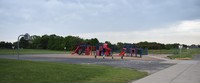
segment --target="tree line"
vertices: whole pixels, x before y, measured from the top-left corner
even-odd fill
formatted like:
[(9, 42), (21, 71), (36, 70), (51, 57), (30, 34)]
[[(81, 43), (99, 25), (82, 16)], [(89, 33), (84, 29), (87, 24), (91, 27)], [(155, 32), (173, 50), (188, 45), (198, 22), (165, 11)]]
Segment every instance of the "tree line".
[[(84, 39), (77, 36), (65, 36), (67, 37), (58, 36), (54, 34), (50, 35), (46, 35), (40, 36), (35, 35), (31, 36), (32, 39), (28, 41), (23, 38), (20, 39), (20, 46), (21, 48), (34, 49), (43, 49), (58, 50), (63, 50), (65, 46), (67, 51), (68, 50), (70, 51), (75, 49), (77, 45), (78, 46), (81, 43), (86, 42), (91, 45), (95, 45), (99, 43), (98, 39), (96, 38), (88, 39)], [(14, 44), (15, 46), (17, 42), (15, 42)]]
[[(81, 38), (77, 36), (68, 36), (64, 37), (53, 34), (49, 35), (45, 35), (39, 36), (35, 35), (31, 36), (32, 39), (28, 41), (29, 40), (25, 40), (22, 36), (22, 38), (20, 38), (20, 48), (29, 49), (42, 49), (59, 50), (63, 50), (65, 46), (66, 48), (66, 50), (71, 51), (75, 49), (79, 44), (84, 43), (88, 43), (90, 45), (94, 46), (100, 43), (105, 43), (103, 42), (98, 42), (100, 41), (96, 38), (86, 39)], [(130, 43), (132, 44), (139, 48), (145, 48), (158, 50), (161, 49), (173, 49), (178, 48), (179, 43), (169, 44), (164, 44), (155, 42), (151, 42), (143, 41), (145, 42), (134, 43)], [(15, 42), (14, 43), (1, 41), (0, 44), (0, 48), (3, 49), (11, 49), (13, 47), (17, 48), (17, 41)], [(109, 48), (110, 46), (112, 50), (113, 48), (113, 51), (118, 51), (122, 49), (124, 44), (128, 44), (126, 43), (119, 42), (116, 44), (112, 44), (108, 41), (104, 41), (109, 44)], [(187, 47), (187, 45), (183, 45), (183, 47)], [(200, 47), (199, 44), (198, 46)]]

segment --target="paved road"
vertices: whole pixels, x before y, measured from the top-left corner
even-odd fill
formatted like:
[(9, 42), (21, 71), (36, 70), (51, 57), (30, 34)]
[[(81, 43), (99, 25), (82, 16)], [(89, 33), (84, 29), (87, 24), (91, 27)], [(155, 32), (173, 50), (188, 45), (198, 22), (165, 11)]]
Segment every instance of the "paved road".
[(95, 64), (106, 65), (117, 67), (123, 67), (136, 69), (141, 71), (145, 71), (151, 74), (166, 68), (171, 66), (174, 64), (163, 63), (159, 63), (163, 61), (159, 60), (150, 61), (136, 60), (119, 60), (121, 61), (117, 61), (103, 62), (95, 62), (91, 64)]
[(193, 57), (195, 58), (192, 60), (196, 60), (200, 61), (200, 54)]
[(194, 60), (183, 61), (175, 65), (160, 71), (155, 73), (151, 75), (141, 79), (131, 83), (200, 83), (200, 55), (196, 55), (194, 58)]
[[(104, 59), (100, 58), (102, 59), (86, 58), (66, 58), (65, 55), (59, 54), (55, 55), (57, 54), (44, 54), (42, 55), (20, 55), (20, 59), (23, 60), (41, 61), (60, 62), (68, 63), (81, 64), (91, 64), (106, 65), (110, 66), (119, 67), (131, 68), (139, 70), (148, 72), (148, 73), (152, 74), (161, 70), (169, 67), (173, 65), (175, 64), (164, 63), (160, 63), (164, 61), (165, 60), (158, 60), (160, 59), (152, 60), (123, 60), (119, 59), (121, 60), (113, 59)], [(0, 58), (17, 59), (17, 56), (11, 55), (0, 55)], [(56, 56), (58, 57), (55, 57)]]

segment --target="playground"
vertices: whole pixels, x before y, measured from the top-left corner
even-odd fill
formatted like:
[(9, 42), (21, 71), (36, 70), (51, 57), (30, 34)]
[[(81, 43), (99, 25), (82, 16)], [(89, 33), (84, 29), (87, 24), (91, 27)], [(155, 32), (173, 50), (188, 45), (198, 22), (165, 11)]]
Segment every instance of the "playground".
[[(127, 71), (128, 73), (128, 70), (122, 71), (119, 69), (124, 68), (136, 70), (142, 72), (146, 72), (151, 76), (147, 76), (147, 77), (156, 76), (154, 75), (158, 76), (160, 75), (155, 75), (167, 69), (170, 69), (178, 65), (176, 64), (182, 62), (179, 60), (170, 60), (167, 56), (171, 55), (169, 54), (154, 54), (142, 55), (142, 57), (133, 55), (134, 56), (129, 56), (131, 55), (129, 52), (124, 54), (122, 59), (120, 55), (120, 54), (125, 51), (123, 50), (119, 53), (112, 53), (112, 55), (104, 55), (106, 56), (99, 55), (95, 55), (96, 51), (90, 52), (89, 56), (88, 54), (87, 56), (83, 51), (83, 53), (79, 55), (78, 53), (70, 52), (63, 52), (60, 54), (52, 54), (54, 53), (48, 54), (20, 54), (18, 62), (19, 63), (13, 64), (17, 66), (16, 67), (11, 69), (15, 69), (19, 67), (17, 65), (22, 64), (22, 68), (24, 68), (26, 61), (32, 61), (35, 63), (39, 63), (38, 65), (41, 63), (48, 63), (49, 66), (47, 66), (41, 65), (41, 66), (44, 70), (49, 67), (53, 67), (52, 64), (60, 65), (64, 65), (62, 67), (66, 65), (74, 65), (73, 67), (73, 68), (66, 67), (70, 69), (70, 71), (74, 71), (74, 67), (76, 71), (81, 71), (76, 74), (83, 74), (82, 71), (88, 72), (89, 73), (85, 75), (91, 75), (89, 71), (91, 71), (86, 69), (83, 67), (91, 66), (89, 67), (95, 68), (100, 65), (101, 66), (106, 68), (111, 66), (112, 74), (108, 74), (110, 75), (117, 76), (116, 78), (121, 78), (121, 74), (123, 73), (123, 76)], [(104, 82), (113, 83), (117, 83), (133, 82), (131, 81), (138, 77), (137, 76), (142, 74), (129, 74), (129, 73), (134, 71), (130, 71), (126, 76), (131, 75), (136, 75), (136, 77), (126, 78), (130, 80), (121, 82), (117, 80), (108, 80), (111, 81), (113, 82), (107, 82), (109, 81), (105, 79)], [(2, 54), (1, 53), (0, 58), (5, 59), (18, 59), (17, 55), (6, 55)], [(91, 83), (95, 82), (95, 80), (99, 79), (98, 81), (99, 83), (103, 83), (99, 78), (95, 78)], [(71, 76), (69, 76), (67, 81), (72, 80), (76, 81), (76, 78), (71, 78)], [(61, 82), (63, 81), (62, 76), (65, 76), (69, 74), (62, 74), (61, 77)], [(48, 72), (54, 71), (57, 69), (48, 69)], [(167, 77), (164, 75), (169, 75), (164, 72), (163, 76), (161, 77)], [(116, 71), (116, 69), (119, 75), (112, 75), (117, 72)], [(37, 70), (37, 71), (41, 71), (41, 73), (46, 72), (46, 71)], [(81, 68), (76, 68), (79, 64)], [(65, 68), (61, 71), (63, 72), (67, 69)], [(77, 69), (81, 69), (83, 68), (86, 70), (77, 70)], [(102, 70), (101, 67), (96, 69), (101, 70)], [(55, 77), (58, 73), (54, 73)], [(32, 80), (35, 80), (34, 76), (33, 78), (32, 76)], [(41, 79), (37, 81), (41, 81), (45, 79)], [(25, 66), (29, 66), (30, 63), (29, 63)], [(54, 79), (54, 76), (50, 76), (53, 77), (50, 79)], [(188, 64), (188, 62), (187, 62), (183, 64)], [(146, 81), (149, 82), (148, 78)], [(104, 77), (101, 78), (104, 79), (106, 78)], [(29, 69), (27, 70), (31, 70), (33, 69)], [(110, 72), (104, 71), (108, 73)], [(64, 73), (68, 73), (70, 72), (66, 72)], [(94, 74), (98, 76), (100, 75)], [(107, 76), (106, 74), (103, 76)], [(84, 82), (88, 83), (88, 81)], [(199, 58), (199, 57), (200, 56), (196, 57)], [(23, 61), (23, 63), (20, 62)], [(179, 64), (182, 65), (182, 64), (183, 63)], [(34, 69), (35, 70), (39, 68)], [(175, 76), (174, 73), (173, 76)], [(18, 80), (17, 77), (16, 80)], [(146, 82), (141, 82), (144, 83)]]
[[(98, 46), (93, 46), (85, 44), (82, 44), (78, 45), (75, 50), (70, 52), (68, 51), (64, 51), (56, 53), (42, 54), (38, 54), (34, 52), (33, 54), (28, 53), (26, 55), (24, 50), (24, 54), (20, 54), (19, 57), (17, 55), (13, 54), (5, 55), (7, 54), (2, 54), (0, 55), (1, 61), (6, 61), (6, 59), (20, 59), (18, 60), (12, 60), (18, 62), (18, 64), (13, 65), (17, 65), (22, 63), (19, 61), (24, 61), (26, 64), (29, 60), (30, 61), (34, 63), (46, 63), (50, 66), (47, 67), (43, 65), (40, 66), (45, 69), (49, 67), (49, 68), (53, 68), (55, 67), (50, 64), (63, 65), (64, 69), (62, 71), (63, 73), (67, 67), (70, 71), (74, 71), (73, 68), (77, 67), (76, 69), (75, 70), (80, 72), (76, 73), (84, 76), (80, 78), (83, 80), (85, 79), (84, 72), (88, 72), (89, 73), (85, 76), (89, 75), (93, 75), (99, 76), (99, 73), (96, 73), (90, 74), (91, 73), (87, 66), (91, 67), (98, 70), (98, 71), (103, 70), (107, 70), (103, 77), (99, 79), (99, 77), (95, 78), (91, 83), (95, 82), (96, 79), (100, 83), (106, 82), (111, 83), (117, 83), (131, 82), (135, 80), (133, 79), (138, 79), (147, 75), (147, 73), (151, 76), (160, 72), (161, 71), (165, 70), (177, 65), (181, 61), (174, 60), (170, 60), (170, 59), (166, 57), (171, 55), (169, 54), (149, 54), (147, 48), (142, 48), (135, 46), (132, 44), (126, 44), (122, 47), (120, 52), (113, 52), (113, 50), (105, 43), (101, 44), (96, 45)], [(104, 79), (108, 72), (111, 77), (113, 77), (118, 76), (115, 78), (121, 78), (121, 74), (123, 74), (124, 76), (128, 76), (129, 78), (124, 79), (124, 77), (122, 81), (124, 82), (121, 82), (117, 80), (112, 80), (108, 79), (103, 81), (101, 79)], [(74, 76), (77, 77), (72, 79), (70, 75), (67, 80), (68, 81), (72, 80), (75, 81), (80, 76)], [(130, 72), (137, 72), (142, 74), (130, 74)], [(61, 83), (64, 78), (62, 78), (62, 76), (66, 76), (63, 74), (59, 76), (61, 76)], [(137, 75), (133, 78), (127, 75)], [(48, 68), (48, 72), (55, 71), (55, 69), (49, 70)], [(113, 75), (115, 72), (114, 71), (120, 71), (116, 74), (118, 75)], [(73, 65), (69, 67), (71, 68), (64, 66), (66, 65)], [(24, 68), (24, 62), (21, 67)], [(33, 81), (35, 78), (30, 77)], [(81, 67), (80, 68), (76, 65), (80, 65)], [(58, 74), (54, 73), (55, 77)], [(88, 80), (84, 83), (88, 83), (89, 78)], [(36, 68), (37, 72), (41, 70), (37, 70), (37, 66)], [(18, 67), (19, 66), (16, 66), (16, 71)], [(102, 69), (101, 66), (106, 68)], [(109, 71), (112, 71), (114, 72), (109, 73)], [(55, 78), (54, 77), (53, 75), (51, 79)], [(100, 66), (99, 68), (97, 67), (96, 69), (96, 66)], [(86, 70), (82, 70), (83, 67)], [(70, 72), (64, 72), (68, 74)], [(71, 73), (72, 76), (75, 73)], [(123, 71), (124, 67), (126, 69)], [(128, 69), (132, 70), (134, 71), (128, 71), (130, 70)], [(41, 73), (45, 72), (47, 71), (43, 71)], [(46, 52), (44, 49), (43, 52)], [(47, 52), (51, 52), (52, 51), (47, 51)], [(29, 70), (33, 70), (31, 69), (26, 69)], [(93, 76), (90, 77), (93, 79)], [(4, 52), (7, 50), (3, 50)], [(14, 63), (10, 63), (8, 64), (12, 64)], [(28, 64), (25, 66), (29, 66)], [(139, 75), (144, 74), (141, 76)], [(53, 80), (56, 81), (57, 79)], [(41, 50), (36, 51), (37, 52)], [(6, 63), (8, 62), (3, 62)], [(124, 73), (127, 72), (129, 73)], [(43, 80), (45, 79), (40, 79)], [(112, 82), (107, 82), (110, 81)]]
[[(175, 64), (177, 63), (164, 63), (162, 62), (170, 60), (166, 57), (171, 55), (169, 54), (149, 54), (148, 52), (148, 48), (142, 48), (135, 46), (137, 45), (129, 44), (124, 44), (120, 52), (113, 52), (112, 48), (106, 43), (100, 43), (95, 46), (90, 45), (86, 43), (82, 43), (78, 45), (77, 46), (72, 52), (66, 51), (60, 52), (56, 52), (56, 54), (53, 54), (51, 51), (50, 54), (34, 54), (36, 53), (31, 54), (23, 54), (19, 56), (20, 61), (21, 60), (41, 61), (54, 62), (59, 62), (77, 64), (91, 64), (104, 65), (108, 66), (119, 67), (135, 69), (142, 71), (149, 72), (147, 73), (152, 74), (156, 72), (166, 68)], [(15, 59), (16, 59), (19, 57), (16, 55), (4, 55), (4, 54), (0, 56), (0, 58)], [(3, 52), (7, 51), (5, 50), (1, 51)], [(57, 54), (57, 53), (61, 53), (62, 54)], [(41, 51), (45, 52), (44, 50)], [(23, 52), (25, 53), (27, 51)], [(35, 51), (38, 52), (40, 51)]]
[[(81, 55), (94, 55), (94, 58), (97, 58), (99, 56), (101, 57), (102, 56), (104, 60), (105, 58), (106, 57), (111, 57), (113, 60), (115, 56), (116, 56), (113, 51), (112, 48), (111, 49), (107, 43), (100, 43), (95, 46), (92, 46), (86, 43), (82, 43), (80, 44), (76, 47), (76, 48), (73, 53), (71, 53), (72, 55), (76, 54)], [(148, 48), (142, 49), (144, 48), (139, 48), (135, 45), (131, 44), (124, 44), (124, 45), (120, 53), (118, 54), (117, 55), (123, 59), (123, 57), (131, 57), (135, 56), (133, 57), (138, 57), (142, 58), (143, 55), (148, 55)]]
[[(156, 55), (148, 54), (148, 49), (146, 48), (140, 48), (132, 44), (125, 44), (119, 53), (113, 52), (113, 51), (109, 46), (107, 43), (101, 43), (95, 46), (92, 46), (86, 43), (80, 43), (73, 52), (62, 52), (65, 54), (24, 54), (19, 56), (20, 61), (21, 60), (41, 61), (54, 62), (59, 62), (77, 64), (93, 64), (110, 66), (117, 67), (127, 68), (136, 69), (142, 71), (148, 72), (150, 74), (154, 73), (158, 71), (166, 68), (175, 64), (172, 63), (168, 64), (169, 63), (160, 63), (166, 60), (161, 58), (168, 56), (169, 55)], [(16, 59), (19, 57), (16, 55), (1, 55), (0, 58), (15, 59)], [(152, 56), (155, 56), (162, 57), (160, 58), (150, 57)]]

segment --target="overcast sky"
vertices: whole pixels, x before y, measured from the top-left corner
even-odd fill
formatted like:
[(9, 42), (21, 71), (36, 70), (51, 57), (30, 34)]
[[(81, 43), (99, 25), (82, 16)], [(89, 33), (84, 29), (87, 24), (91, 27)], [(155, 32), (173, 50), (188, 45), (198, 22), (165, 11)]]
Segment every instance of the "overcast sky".
[(165, 43), (171, 43), (194, 44), (200, 44), (200, 0), (0, 0), (0, 41), (7, 41), (12, 42), (17, 40), (18, 35), (28, 33), (31, 35), (35, 35), (54, 34), (62, 36), (66, 36), (70, 35), (77, 36), (84, 38), (98, 38), (101, 42), (108, 41), (112, 43), (121, 42), (125, 42), (136, 43), (141, 41), (145, 41)]

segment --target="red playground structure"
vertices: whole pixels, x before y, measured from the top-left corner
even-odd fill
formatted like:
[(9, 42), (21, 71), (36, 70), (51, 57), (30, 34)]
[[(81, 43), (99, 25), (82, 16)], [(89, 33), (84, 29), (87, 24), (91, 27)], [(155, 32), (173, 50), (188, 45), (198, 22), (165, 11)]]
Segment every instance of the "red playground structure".
[(77, 47), (73, 53), (71, 54), (76, 54), (76, 53), (80, 55), (84, 53), (86, 54), (84, 55), (91, 55), (93, 53), (91, 52), (95, 50), (95, 47), (93, 46), (91, 46), (85, 43), (84, 43), (82, 44), (81, 44), (78, 46)]
[(83, 55), (81, 54), (88, 55), (92, 55), (94, 51), (95, 58), (98, 56), (103, 56), (103, 60), (105, 56), (112, 56), (111, 53), (111, 48), (109, 48), (107, 43), (101, 44), (103, 43), (101, 43), (97, 45), (96, 44), (96, 49), (95, 46), (91, 46), (85, 43), (81, 43), (83, 44), (78, 45), (74, 52), (73, 51), (72, 56), (74, 54)]
[(111, 49), (109, 48), (107, 43), (103, 43), (105, 44), (100, 44), (96, 46), (96, 55), (99, 56), (103, 56), (103, 55), (107, 56), (111, 55)]
[(137, 47), (132, 44), (124, 44), (123, 48), (119, 55), (119, 57), (120, 55), (122, 60), (123, 58), (125, 55), (125, 54), (131, 56), (131, 57), (135, 55), (137, 58), (137, 54), (141, 55), (140, 56), (141, 59), (142, 57), (142, 55), (148, 55), (148, 50), (146, 47), (145, 49), (139, 48), (135, 48)]

